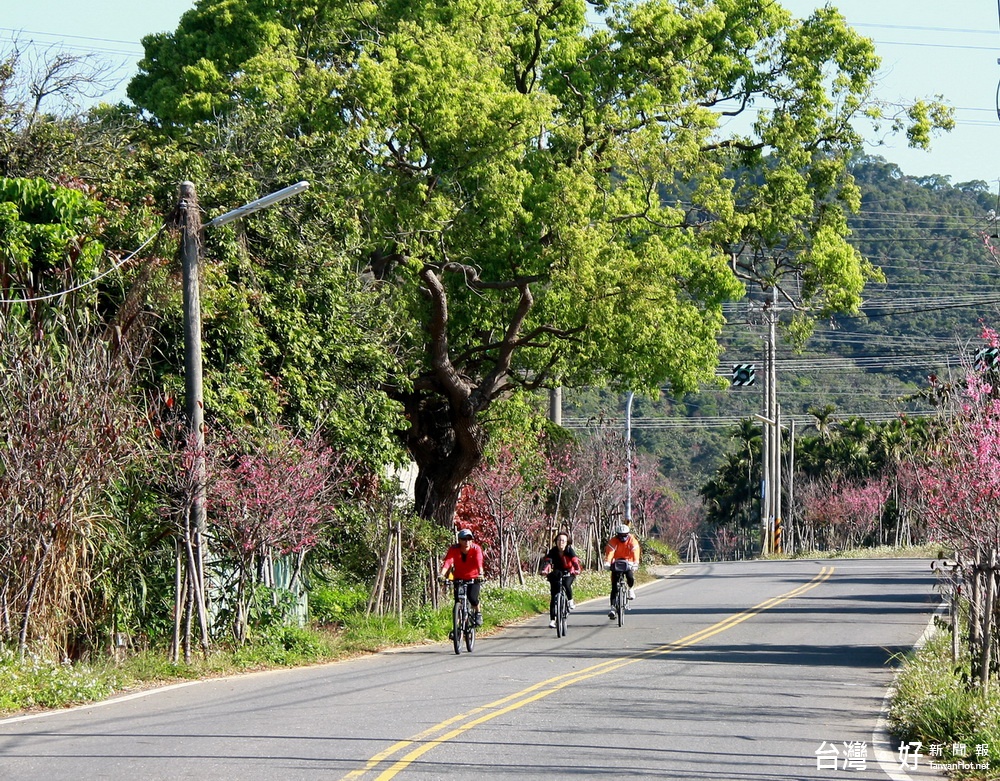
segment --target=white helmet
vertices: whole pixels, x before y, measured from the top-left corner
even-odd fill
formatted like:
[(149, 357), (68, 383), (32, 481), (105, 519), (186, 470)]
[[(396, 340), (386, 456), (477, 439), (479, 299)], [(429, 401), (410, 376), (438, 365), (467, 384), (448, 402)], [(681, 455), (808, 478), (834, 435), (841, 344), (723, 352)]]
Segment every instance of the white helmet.
[(630, 534), (630, 527), (624, 523), (617, 526), (615, 532), (616, 535), (623, 536)]

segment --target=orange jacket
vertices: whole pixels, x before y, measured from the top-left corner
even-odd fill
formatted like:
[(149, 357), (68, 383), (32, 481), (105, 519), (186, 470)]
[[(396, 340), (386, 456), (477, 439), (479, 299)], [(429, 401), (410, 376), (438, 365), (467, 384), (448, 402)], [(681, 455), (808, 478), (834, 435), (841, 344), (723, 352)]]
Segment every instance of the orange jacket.
[(641, 550), (640, 544), (634, 535), (630, 534), (627, 540), (623, 542), (618, 539), (617, 535), (612, 537), (607, 543), (604, 548), (604, 557), (606, 564), (618, 559), (625, 559), (637, 566), (640, 560)]

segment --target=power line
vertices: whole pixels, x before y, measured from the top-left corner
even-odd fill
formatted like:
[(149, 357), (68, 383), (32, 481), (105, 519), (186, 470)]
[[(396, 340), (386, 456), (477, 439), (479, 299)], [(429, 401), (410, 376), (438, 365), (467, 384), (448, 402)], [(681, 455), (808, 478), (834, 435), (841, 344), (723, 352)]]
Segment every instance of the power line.
[(12, 34), (12, 39), (21, 34), (48, 36), (56, 38), (60, 40), (69, 39), (107, 43), (122, 44), (138, 48), (143, 48), (139, 42), (116, 39), (104, 38), (58, 33), (52, 33), (4, 27), (0, 27), (0, 32), (4, 32)]
[[(633, 417), (631, 423), (632, 429), (649, 430), (720, 428), (734, 428), (754, 416), (750, 415), (732, 415), (730, 416), (710, 416), (695, 418), (684, 418), (660, 419)], [(889, 422), (903, 418), (919, 418), (936, 416), (938, 412), (931, 410), (926, 411), (888, 412), (880, 412), (836, 413), (837, 421), (843, 421), (852, 418), (861, 418), (870, 423), (880, 423)], [(624, 425), (624, 418), (616, 417), (588, 418), (563, 416), (562, 423), (564, 427), (574, 429), (595, 429), (599, 428), (622, 429)], [(807, 427), (815, 424), (816, 420), (814, 416), (782, 413), (782, 423), (788, 423), (794, 421), (797, 426)]]
[(944, 48), (966, 50), (978, 50), (995, 52), (997, 47), (993, 46), (984, 46), (961, 44), (946, 44), (918, 42), (892, 41), (875, 41), (880, 45), (907, 46), (930, 48)]
[(142, 245), (120, 261), (112, 264), (111, 268), (82, 283), (55, 293), (37, 296), (13, 299), (6, 299), (0, 298), (0, 304), (7, 304), (28, 303), (49, 300), (73, 293), (92, 285), (118, 270), (161, 234), (165, 228), (161, 227), (158, 231), (147, 239)]
[(988, 31), (980, 29), (968, 29), (930, 26), (918, 26), (889, 24), (869, 23), (854, 23), (850, 26), (855, 27), (919, 31), (957, 33), (961, 34), (994, 35), (993, 31)]

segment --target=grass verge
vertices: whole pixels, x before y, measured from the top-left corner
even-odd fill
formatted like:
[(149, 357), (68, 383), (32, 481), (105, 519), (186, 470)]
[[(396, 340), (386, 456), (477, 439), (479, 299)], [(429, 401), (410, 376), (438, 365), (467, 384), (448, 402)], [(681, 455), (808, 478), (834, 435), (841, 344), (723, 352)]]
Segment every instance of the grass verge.
[(908, 655), (900, 668), (896, 681), (896, 690), (889, 709), (889, 727), (894, 736), (904, 742), (917, 741), (922, 743), (922, 753), (925, 759), (945, 768), (951, 777), (961, 779), (1000, 779), (1000, 692), (994, 688), (985, 692), (976, 688), (969, 689), (961, 672), (970, 668), (968, 658), (960, 659), (957, 666), (952, 666), (950, 636), (947, 632), (937, 632), (918, 650)]
[(941, 544), (929, 543), (924, 545), (899, 547), (891, 546), (883, 546), (868, 548), (857, 548), (844, 550), (824, 551), (815, 550), (799, 552), (791, 556), (773, 556), (767, 558), (820, 559), (862, 559), (923, 558), (931, 559), (943, 556)]
[[(401, 623), (395, 616), (365, 616), (361, 610), (347, 612), (336, 627), (278, 627), (263, 633), (251, 643), (235, 649), (217, 648), (205, 659), (199, 655), (189, 664), (171, 662), (164, 651), (149, 651), (130, 656), (121, 662), (61, 663), (29, 655), (21, 660), (12, 650), (0, 648), (0, 717), (94, 702), (125, 693), (174, 682), (260, 670), (330, 662), (391, 647), (445, 640), (451, 627), (451, 605), (446, 596), (438, 609), (421, 608), (406, 612)], [(481, 598), (484, 611), (484, 634), (510, 623), (548, 611), (549, 582), (538, 576), (502, 588), (490, 581), (484, 584)], [(574, 584), (576, 602), (609, 594), (609, 576), (603, 572), (584, 572)]]

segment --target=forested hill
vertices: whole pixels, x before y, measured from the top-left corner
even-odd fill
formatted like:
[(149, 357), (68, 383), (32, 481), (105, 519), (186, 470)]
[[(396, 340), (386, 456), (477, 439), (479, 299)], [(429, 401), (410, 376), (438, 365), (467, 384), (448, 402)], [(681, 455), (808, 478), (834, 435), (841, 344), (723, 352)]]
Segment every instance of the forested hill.
[[(995, 320), (1000, 292), (1000, 269), (995, 249), (997, 193), (991, 193), (985, 180), (950, 185), (946, 177), (904, 177), (896, 166), (874, 158), (856, 166), (855, 175), (863, 190), (862, 210), (851, 222), (855, 246), (885, 273), (886, 284), (868, 289), (862, 318), (840, 318), (836, 324), (842, 334), (856, 334), (865, 338), (833, 340), (827, 333), (828, 348), (849, 357), (930, 355), (956, 350), (958, 346), (978, 337), (980, 322)], [(899, 376), (920, 382), (926, 374), (915, 366), (912, 372), (900, 366)]]
[[(997, 325), (1000, 296), (1000, 248), (996, 220), (997, 198), (985, 181), (951, 184), (946, 176), (911, 177), (879, 157), (859, 160), (852, 169), (862, 192), (862, 207), (850, 221), (853, 245), (885, 274), (885, 282), (868, 285), (861, 313), (819, 323), (804, 352), (798, 354), (779, 338), (777, 356), (779, 400), (785, 419), (794, 417), (806, 434), (814, 411), (833, 406), (833, 422), (856, 416), (882, 422), (904, 411), (918, 413), (930, 407), (915, 395), (926, 387), (928, 374), (945, 378), (960, 368), (962, 357), (980, 346), (979, 336), (983, 323)], [(727, 377), (737, 362), (756, 365), (758, 381), (748, 388), (708, 389), (681, 398), (635, 399), (632, 430), (638, 447), (654, 452), (680, 489), (695, 491), (716, 468), (738, 420), (760, 411), (765, 328), (759, 308), (745, 301), (732, 305), (723, 339), (725, 350), (719, 365), (719, 376)], [(622, 419), (623, 400), (611, 394), (584, 393), (569, 395), (565, 417)]]

